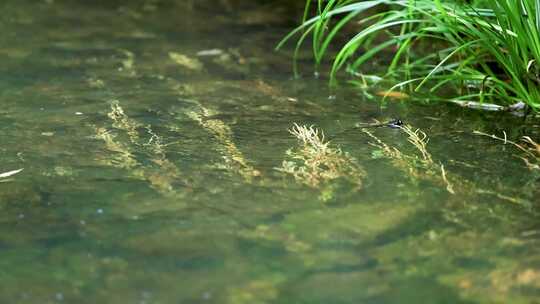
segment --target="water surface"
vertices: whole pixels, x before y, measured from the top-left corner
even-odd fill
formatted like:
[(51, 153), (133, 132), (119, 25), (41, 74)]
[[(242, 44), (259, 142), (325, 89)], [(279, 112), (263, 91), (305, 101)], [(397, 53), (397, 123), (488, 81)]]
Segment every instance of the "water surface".
[[(314, 78), (307, 50), (301, 53), (302, 78), (292, 78), (290, 50), (274, 53), (274, 45), (294, 24), (294, 10), (272, 2), (233, 1), (4, 1), (1, 6), (0, 88), (1, 172), (25, 168), (0, 184), (0, 303), (506, 303), (534, 303), (540, 293), (539, 174), (525, 166), (520, 150), (492, 139), (472, 134), (475, 129), (518, 140), (520, 135), (539, 136), (539, 125), (506, 115), (489, 115), (444, 105), (426, 107), (418, 101), (370, 99), (346, 86), (330, 91), (325, 78)], [(320, 171), (309, 171), (307, 148), (288, 131), (295, 123), (316, 128), (332, 139)], [(374, 128), (367, 133), (351, 127), (360, 122), (384, 121), (398, 116), (414, 130), (419, 128), (428, 135), (427, 150), (430, 162), (408, 140), (407, 134), (400, 129)]]

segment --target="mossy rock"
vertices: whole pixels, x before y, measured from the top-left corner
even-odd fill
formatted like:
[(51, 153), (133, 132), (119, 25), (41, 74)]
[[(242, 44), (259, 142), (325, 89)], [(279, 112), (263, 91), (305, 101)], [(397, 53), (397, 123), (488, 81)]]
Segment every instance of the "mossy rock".
[(295, 234), (298, 239), (311, 243), (343, 243), (358, 244), (372, 240), (380, 234), (398, 225), (410, 216), (415, 213), (416, 207), (412, 205), (386, 204), (359, 204), (361, 203), (341, 208), (332, 208), (313, 210), (289, 215), (283, 223), (283, 227), (288, 231)]

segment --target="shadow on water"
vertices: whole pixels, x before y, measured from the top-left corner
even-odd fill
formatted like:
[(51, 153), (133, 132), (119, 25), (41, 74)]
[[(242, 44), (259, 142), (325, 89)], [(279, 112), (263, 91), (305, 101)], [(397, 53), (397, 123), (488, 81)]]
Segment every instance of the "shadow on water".
[[(538, 208), (539, 173), (526, 167), (517, 148), (492, 139), (472, 134), (475, 129), (491, 134), (504, 132), (513, 140), (524, 134), (538, 139), (540, 128), (534, 122), (516, 123), (517, 117), (487, 115), (443, 105), (428, 107), (409, 101), (386, 100), (384, 107), (376, 100), (365, 100), (359, 92), (344, 86), (330, 92), (324, 79), (310, 77), (311, 67), (306, 64), (303, 79), (292, 79), (290, 50), (273, 52), (274, 45), (297, 22), (303, 1), (296, 6), (286, 1), (70, 1), (4, 1), (0, 55), (0, 115), (2, 172), (24, 168), (20, 173), (0, 179), (0, 249), (0, 303), (506, 303), (532, 303), (540, 291)], [(355, 129), (354, 125), (398, 117), (411, 129)], [(301, 50), (300, 61), (310, 62), (309, 50)]]

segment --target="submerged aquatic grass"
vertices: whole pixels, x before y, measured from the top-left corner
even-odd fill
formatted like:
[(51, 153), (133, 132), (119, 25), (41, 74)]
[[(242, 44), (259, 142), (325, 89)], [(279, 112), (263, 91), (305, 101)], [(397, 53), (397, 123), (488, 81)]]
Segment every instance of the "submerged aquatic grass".
[(365, 175), (363, 168), (357, 162), (357, 161), (338, 147), (333, 147), (330, 141), (326, 141), (323, 131), (311, 126), (299, 125), (295, 123), (289, 131), (300, 143), (299, 147), (287, 151), (287, 158), (277, 170), (291, 175), (299, 182), (313, 188), (317, 188), (322, 184), (326, 184), (339, 178), (344, 178), (354, 185), (356, 189), (360, 189)]
[(433, 164), (432, 155), (427, 151), (427, 146), (429, 139), (426, 133), (419, 129), (414, 129), (409, 125), (405, 125), (400, 128), (408, 135), (408, 140), (421, 154), (422, 158), (425, 163), (430, 165)]
[[(394, 146), (389, 145), (367, 129), (361, 129), (365, 134), (373, 140), (370, 145), (376, 148), (379, 156), (380, 154), (391, 161), (392, 165), (407, 175), (412, 182), (426, 181), (444, 189), (453, 196), (455, 195), (457, 201), (462, 200), (463, 196), (468, 197), (472, 197), (479, 194), (492, 196), (504, 201), (519, 205), (527, 208), (531, 208), (531, 202), (518, 191), (519, 195), (506, 194), (496, 189), (484, 189), (480, 188), (473, 182), (453, 172), (447, 171), (443, 163), (435, 161), (428, 149), (429, 138), (426, 133), (409, 125), (404, 125), (399, 128), (407, 135), (407, 140), (414, 148), (414, 152), (409, 152), (404, 149), (399, 149)], [(493, 135), (489, 135), (481, 132), (475, 132), (475, 134), (487, 136), (500, 140), (505, 140), (526, 152), (526, 157), (521, 157), (532, 171), (540, 169), (540, 146), (528, 137), (523, 138), (524, 143), (528, 142), (528, 145), (519, 144)], [(524, 185), (523, 189), (529, 189), (530, 185)]]
[(140, 138), (139, 137), (138, 128), (142, 127), (142, 125), (125, 114), (124, 109), (120, 106), (120, 102), (118, 100), (114, 100), (110, 102), (111, 106), (111, 111), (107, 115), (113, 122), (113, 127), (117, 129), (124, 130), (128, 135), (130, 140), (132, 144), (137, 144)]
[(216, 112), (201, 105), (202, 104), (196, 104), (199, 108), (198, 111), (187, 111), (187, 116), (196, 121), (206, 130), (210, 132), (216, 138), (222, 152), (225, 163), (224, 166), (228, 172), (235, 172), (241, 175), (246, 182), (251, 183), (255, 178), (260, 177), (261, 172), (252, 166), (249, 161), (235, 143), (233, 139), (233, 133), (230, 127), (220, 119), (208, 119), (218, 113)]
[(474, 131), (473, 134), (477, 135), (486, 136), (496, 140), (501, 141), (505, 144), (510, 144), (523, 152), (523, 155), (517, 156), (522, 159), (528, 168), (532, 170), (540, 170), (540, 144), (534, 140), (529, 136), (525, 136), (521, 137), (520, 142), (513, 141), (508, 139), (505, 132), (502, 133), (504, 137), (500, 137), (494, 134), (489, 134), (479, 131)]
[[(104, 142), (106, 150), (111, 153), (102, 155), (99, 159), (102, 164), (127, 170), (132, 177), (146, 181), (150, 187), (159, 193), (167, 197), (179, 198), (183, 196), (174, 185), (179, 184), (186, 185), (188, 184), (183, 177), (178, 167), (166, 157), (165, 144), (160, 136), (153, 131), (150, 125), (145, 126), (136, 120), (128, 116), (117, 99), (110, 102), (111, 110), (107, 115), (112, 122), (112, 127), (114, 130), (127, 135), (126, 141), (113, 131), (105, 127), (94, 126), (96, 134), (95, 138), (102, 140)], [(151, 164), (137, 160), (136, 153), (145, 152)], [(142, 141), (140, 131), (145, 130), (150, 139), (146, 142)]]
[(414, 146), (417, 153), (405, 153), (395, 147), (393, 147), (384, 142), (367, 129), (361, 129), (365, 134), (374, 140), (369, 144), (379, 149), (385, 157), (389, 158), (395, 167), (407, 173), (413, 181), (422, 180), (427, 180), (439, 185), (444, 186), (449, 193), (455, 194), (454, 187), (455, 181), (450, 181), (444, 166), (440, 163), (434, 162), (432, 156), (428, 150), (427, 146), (429, 139), (426, 133), (419, 129), (414, 129), (408, 125), (404, 125), (399, 128), (408, 136), (408, 142)]
[[(233, 175), (240, 175), (245, 182), (250, 183), (264, 183), (261, 171), (252, 165), (253, 161), (248, 158), (235, 142), (233, 129), (224, 121), (218, 118), (221, 113), (216, 107), (207, 102), (201, 101), (197, 99), (185, 99), (186, 86), (176, 80), (169, 78), (167, 81), (171, 90), (184, 101), (190, 104), (190, 106), (174, 111), (182, 117), (186, 116), (191, 120), (195, 122), (216, 139), (216, 145), (222, 157), (223, 161), (215, 165), (219, 168), (223, 169)], [(194, 90), (188, 87), (189, 94), (194, 94)]]
[[(296, 54), (307, 38), (311, 35), (315, 63), (318, 67), (325, 57), (332, 56), (331, 83), (335, 84), (338, 71), (345, 68), (354, 75), (362, 75), (361, 66), (375, 58), (386, 57), (380, 53), (393, 52), (385, 75), (385, 79), (398, 79), (398, 83), (393, 86), (390, 91), (409, 88), (413, 92), (430, 94), (432, 100), (446, 100), (463, 106), (491, 110), (516, 110), (509, 105), (524, 103), (534, 110), (540, 110), (540, 8), (540, 0), (513, 1), (505, 0), (462, 2), (457, 1), (423, 0), (323, 1), (319, 0), (317, 15), (309, 19), (305, 18), (303, 24), (284, 38), (278, 48), (295, 35), (299, 35)], [(329, 54), (329, 46), (336, 42), (339, 33), (343, 32), (347, 23), (360, 30), (342, 46), (335, 56)], [(382, 8), (382, 12), (373, 13), (369, 10), (376, 7)], [(484, 105), (487, 101), (499, 106)], [(306, 9), (310, 6), (307, 0)]]

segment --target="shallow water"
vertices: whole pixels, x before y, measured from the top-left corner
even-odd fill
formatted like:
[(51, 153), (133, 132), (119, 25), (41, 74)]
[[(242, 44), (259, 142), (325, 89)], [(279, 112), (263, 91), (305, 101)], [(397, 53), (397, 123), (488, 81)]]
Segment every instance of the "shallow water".
[[(520, 135), (539, 136), (539, 125), (506, 115), (488, 115), (444, 105), (427, 107), (418, 102), (390, 100), (382, 105), (345, 86), (330, 92), (324, 79), (313, 78), (307, 53), (302, 53), (304, 78), (292, 79), (290, 50), (274, 53), (275, 44), (295, 23), (282, 6), (238, 1), (20, 1), (10, 0), (1, 3), (0, 100), (1, 172), (24, 168), (0, 183), (0, 303), (476, 303), (534, 303), (540, 294), (539, 172), (529, 170), (519, 157), (525, 156), (513, 146), (471, 133), (478, 130), (518, 140)], [(287, 131), (296, 123), (315, 127), (332, 139), (323, 164), (313, 171), (302, 161), (313, 161), (303, 144)], [(372, 128), (368, 133), (352, 128), (358, 122), (384, 121), (396, 117), (428, 134), (428, 162), (400, 129)]]

